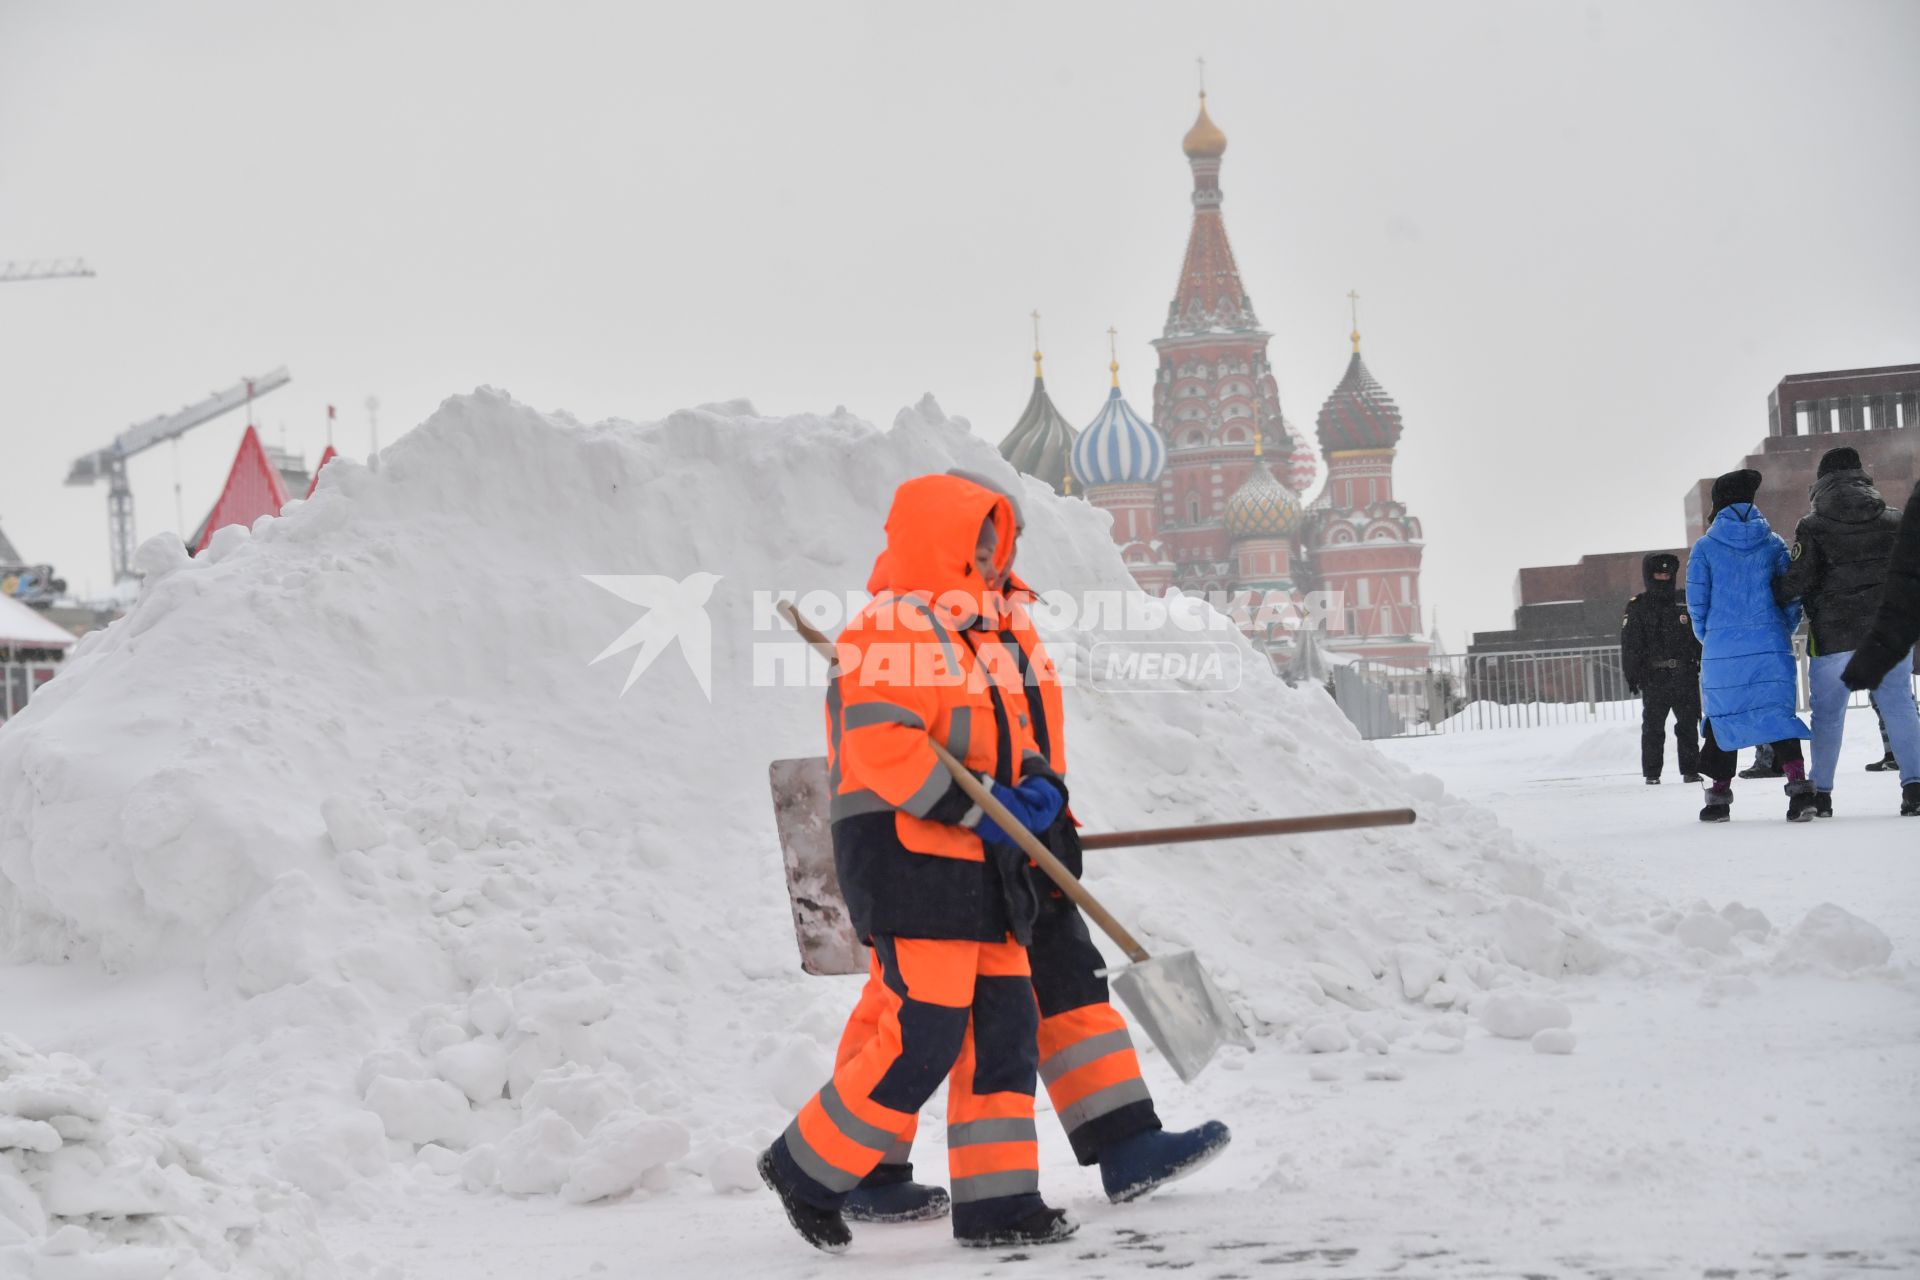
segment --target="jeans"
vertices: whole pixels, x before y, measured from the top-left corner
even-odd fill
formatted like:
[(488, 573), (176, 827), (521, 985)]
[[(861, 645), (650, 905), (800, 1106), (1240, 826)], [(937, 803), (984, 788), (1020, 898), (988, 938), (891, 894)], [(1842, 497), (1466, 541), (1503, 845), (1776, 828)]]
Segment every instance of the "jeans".
[[(1811, 777), (1817, 790), (1829, 792), (1833, 789), (1844, 732), (1848, 691), (1841, 681), (1841, 673), (1853, 655), (1849, 652), (1815, 656), (1809, 663), (1813, 726)], [(1872, 699), (1882, 719), (1889, 746), (1899, 764), (1902, 785), (1920, 782), (1920, 710), (1916, 709), (1910, 665), (1903, 661), (1897, 664), (1872, 692)]]

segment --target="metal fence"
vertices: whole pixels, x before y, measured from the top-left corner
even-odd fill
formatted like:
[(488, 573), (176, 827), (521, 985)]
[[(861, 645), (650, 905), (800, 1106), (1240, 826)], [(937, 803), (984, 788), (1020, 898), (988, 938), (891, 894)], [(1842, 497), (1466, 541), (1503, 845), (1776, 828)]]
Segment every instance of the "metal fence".
[[(1332, 682), (1335, 699), (1367, 739), (1578, 723), (1639, 720), (1641, 701), (1628, 690), (1617, 645), (1482, 654), (1433, 655), (1423, 667), (1411, 668), (1362, 659), (1336, 669)], [(1796, 639), (1800, 712), (1808, 710), (1808, 664), (1803, 639)], [(1867, 706), (1868, 696), (1861, 692), (1851, 697), (1849, 706)]]

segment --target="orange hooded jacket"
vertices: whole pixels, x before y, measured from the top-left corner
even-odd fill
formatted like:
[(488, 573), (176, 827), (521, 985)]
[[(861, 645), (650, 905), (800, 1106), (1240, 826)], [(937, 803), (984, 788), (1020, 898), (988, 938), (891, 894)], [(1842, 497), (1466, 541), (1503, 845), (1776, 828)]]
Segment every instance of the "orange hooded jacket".
[(1010, 933), (1025, 942), (1037, 899), (1024, 871), (1025, 858), (1010, 846), (985, 846), (973, 829), (981, 814), (927, 744), (932, 736), (982, 778), (1013, 785), (1031, 760), (1041, 760), (1021, 686), (1019, 664), (1003, 651), (996, 634), (1011, 616), (974, 565), (981, 524), (994, 522), (1000, 566), (1012, 556), (1015, 530), (1012, 507), (1004, 496), (961, 477), (934, 474), (907, 481), (898, 488), (886, 523), (887, 543), (868, 582), (874, 598), (839, 636), (840, 672), (829, 689), (826, 709), (832, 826), (838, 876), (859, 934), (1000, 941)]

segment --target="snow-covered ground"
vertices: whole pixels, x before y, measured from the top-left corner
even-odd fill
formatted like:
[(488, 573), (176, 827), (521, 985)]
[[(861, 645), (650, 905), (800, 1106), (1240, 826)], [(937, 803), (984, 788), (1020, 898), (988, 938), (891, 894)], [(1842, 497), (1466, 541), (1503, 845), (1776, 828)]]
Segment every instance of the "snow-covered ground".
[[(0, 733), (0, 1026), (0, 1205), (0, 1273), (78, 1279), (228, 1274), (554, 1278), (599, 1275), (1028, 1274), (1831, 1274), (1920, 1271), (1920, 1012), (1914, 822), (1893, 817), (1891, 780), (1862, 774), (1871, 723), (1855, 733), (1835, 822), (1787, 829), (1777, 784), (1742, 784), (1733, 825), (1702, 829), (1692, 788), (1641, 786), (1631, 725), (1562, 726), (1365, 745), (1318, 689), (1291, 690), (1251, 665), (1241, 688), (1150, 696), (1080, 686), (1068, 695), (1075, 806), (1090, 829), (1413, 804), (1413, 828), (1093, 856), (1088, 880), (1154, 949), (1197, 948), (1259, 1040), (1185, 1087), (1150, 1054), (1146, 1068), (1168, 1122), (1227, 1119), (1237, 1140), (1214, 1167), (1147, 1203), (1114, 1209), (1044, 1121), (1045, 1190), (1086, 1224), (1075, 1242), (1025, 1262), (956, 1251), (940, 1226), (866, 1229), (843, 1260), (805, 1250), (752, 1179), (750, 1158), (820, 1078), (858, 983), (799, 974), (765, 794), (765, 760), (819, 750), (819, 690), (760, 681), (759, 649), (786, 641), (753, 592), (858, 589), (895, 482), (958, 464), (1020, 482), (981, 440), (927, 400), (883, 432), (842, 413), (769, 420), (739, 403), (590, 428), (486, 393), (457, 398), (369, 469), (336, 463), (315, 498), (188, 563), (150, 543), (140, 603)], [(711, 699), (686, 654), (668, 649), (624, 698), (622, 662), (588, 662), (635, 614), (583, 574), (722, 575), (711, 597)], [(1021, 570), (1044, 587), (1123, 592), (1130, 586), (1098, 512), (1028, 487)], [(1049, 627), (1049, 648), (1070, 673), (1111, 630), (1086, 619)], [(1571, 1021), (1572, 1054), (1538, 1052), (1513, 1022)], [(944, 1166), (937, 1100), (919, 1154), (930, 1177)]]
[[(1056, 1130), (1043, 1130), (1044, 1187), (1084, 1222), (1069, 1245), (986, 1264), (951, 1247), (939, 1226), (862, 1229), (849, 1257), (821, 1260), (797, 1244), (765, 1196), (672, 1198), (583, 1209), (474, 1199), (428, 1186), (332, 1227), (341, 1241), (401, 1262), (420, 1277), (576, 1277), (606, 1274), (786, 1276), (1011, 1274), (1255, 1276), (1920, 1276), (1920, 1001), (1909, 964), (1920, 951), (1920, 826), (1897, 818), (1897, 785), (1859, 770), (1879, 749), (1867, 715), (1849, 743), (1838, 793), (1846, 807), (1878, 813), (1789, 828), (1778, 783), (1742, 783), (1736, 823), (1702, 828), (1696, 787), (1640, 783), (1635, 726), (1575, 725), (1384, 742), (1382, 750), (1491, 808), (1548, 859), (1682, 904), (1744, 902), (1787, 928), (1829, 900), (1884, 925), (1895, 947), (1893, 971), (1867, 975), (1727, 969), (1585, 976), (1558, 988), (1574, 1014), (1577, 1050), (1564, 1058), (1476, 1033), (1458, 1055), (1396, 1049), (1385, 1057), (1266, 1051), (1220, 1064), (1187, 1089), (1155, 1062), (1152, 1083), (1172, 1124), (1218, 1115), (1236, 1129), (1230, 1154), (1188, 1182), (1132, 1207), (1106, 1205), (1090, 1172), (1075, 1167)], [(933, 1173), (939, 1173), (938, 1140), (922, 1139)]]

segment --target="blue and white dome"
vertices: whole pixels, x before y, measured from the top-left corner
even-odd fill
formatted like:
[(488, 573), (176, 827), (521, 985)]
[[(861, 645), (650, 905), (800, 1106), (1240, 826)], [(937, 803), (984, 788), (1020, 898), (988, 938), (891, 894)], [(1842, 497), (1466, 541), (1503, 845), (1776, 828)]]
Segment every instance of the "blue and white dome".
[(1166, 468), (1167, 450), (1159, 432), (1130, 408), (1116, 383), (1099, 414), (1078, 437), (1073, 446), (1071, 461), (1076, 486), (1088, 489), (1109, 485), (1157, 483)]

